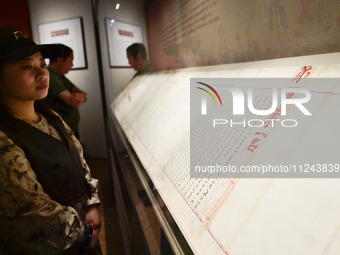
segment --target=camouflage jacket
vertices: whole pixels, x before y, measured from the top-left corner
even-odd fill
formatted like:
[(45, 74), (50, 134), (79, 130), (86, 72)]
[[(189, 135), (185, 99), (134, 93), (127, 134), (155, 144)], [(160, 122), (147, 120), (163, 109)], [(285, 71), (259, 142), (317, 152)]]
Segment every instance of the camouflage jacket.
[[(64, 123), (67, 131), (72, 137), (80, 156), (81, 162), (86, 171), (86, 179), (90, 186), (92, 195), (91, 199), (86, 199), (72, 207), (62, 205), (52, 200), (44, 191), (42, 187), (37, 180), (36, 176), (30, 165), (23, 151), (17, 146), (4, 133), (0, 131), (0, 219), (1, 224), (0, 231), (0, 254), (81, 254), (80, 246), (84, 244), (87, 227), (83, 221), (88, 206), (100, 203), (98, 195), (98, 180), (92, 178), (89, 168), (84, 159), (82, 148), (78, 140), (74, 136), (70, 128)], [(42, 116), (41, 121), (33, 126), (58, 139), (61, 139), (58, 133), (50, 123)]]

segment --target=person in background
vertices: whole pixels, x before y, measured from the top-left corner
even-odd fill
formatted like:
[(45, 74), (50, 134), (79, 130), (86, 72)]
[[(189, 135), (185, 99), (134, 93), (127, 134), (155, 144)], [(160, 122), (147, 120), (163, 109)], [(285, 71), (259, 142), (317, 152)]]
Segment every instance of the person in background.
[[(153, 72), (154, 70), (152, 66), (147, 59), (147, 54), (146, 49), (144, 45), (140, 43), (134, 43), (127, 48), (126, 51), (128, 62), (133, 69), (137, 71), (137, 72), (133, 77), (132, 79), (141, 74), (149, 72)], [(144, 205), (147, 206), (152, 206), (151, 202), (147, 196), (146, 190), (142, 189), (138, 191), (138, 196), (142, 198), (144, 198)], [(151, 189), (153, 189), (153, 184), (150, 179), (148, 182)]]
[(0, 28), (0, 181), (0, 254), (4, 255), (15, 254), (38, 255), (54, 254), (67, 255), (101, 254), (98, 238), (101, 222), (100, 214), (98, 208), (100, 201), (98, 195), (98, 180), (91, 177), (90, 170), (83, 157), (82, 147), (71, 130), (58, 114), (47, 109), (39, 100), (44, 98), (47, 94), (49, 83), (49, 74), (44, 57), (48, 57), (49, 45), (37, 45), (23, 33), (12, 28)]
[[(51, 109), (57, 112), (70, 127), (74, 133), (79, 140), (79, 125), (80, 117), (79, 108), (86, 100), (86, 94), (82, 91), (69, 80), (69, 79), (64, 76), (69, 72), (73, 65), (73, 50), (67, 46), (62, 44), (56, 44), (55, 51), (51, 52), (50, 61), (48, 68), (50, 75), (50, 84), (47, 97), (43, 101), (44, 104)], [(58, 47), (61, 51), (57, 49)]]
[[(144, 45), (140, 43), (135, 43), (131, 45), (126, 49), (127, 53), (127, 56), (129, 63), (133, 69), (137, 71), (133, 78), (144, 73), (152, 72), (155, 70), (149, 62), (148, 63), (147, 57), (146, 50)], [(162, 228), (161, 233), (161, 243), (160, 241), (161, 254), (173, 254), (166, 237)], [(163, 201), (159, 195), (152, 182), (149, 178), (148, 183), (151, 190), (153, 190), (154, 195), (157, 199), (159, 204), (164, 212), (168, 210), (167, 209)], [(152, 206), (152, 204), (146, 193), (145, 189), (140, 189), (137, 193), (139, 197), (143, 199), (144, 206)]]
[(147, 59), (147, 55), (146, 50), (144, 45), (140, 43), (135, 43), (131, 45), (126, 49), (128, 61), (130, 65), (133, 69), (137, 71), (137, 73), (132, 77), (134, 78), (139, 75), (145, 73), (154, 71), (154, 69)]

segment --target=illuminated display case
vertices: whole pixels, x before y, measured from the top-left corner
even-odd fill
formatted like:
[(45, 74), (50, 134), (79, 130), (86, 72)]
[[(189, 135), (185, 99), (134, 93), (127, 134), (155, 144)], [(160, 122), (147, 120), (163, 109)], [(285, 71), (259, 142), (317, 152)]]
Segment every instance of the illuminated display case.
[[(148, 225), (154, 225), (150, 220), (146, 225), (144, 219), (149, 211), (163, 230), (158, 230), (156, 242), (162, 243), (160, 236), (165, 237), (174, 254), (278, 254), (337, 254), (340, 241), (339, 225), (340, 203), (337, 194), (340, 190), (338, 175), (328, 178), (324, 176), (295, 178), (277, 176), (273, 178), (190, 178), (190, 145), (191, 131), (197, 127), (190, 126), (190, 78), (285, 78), (296, 85), (298, 77), (299, 87), (310, 91), (312, 100), (306, 107), (312, 111), (312, 116), (301, 120), (299, 129), (284, 130), (279, 128), (273, 128), (266, 133), (262, 142), (257, 144), (255, 153), (247, 145), (234, 151), (233, 161), (237, 160), (245, 166), (260, 165), (262, 158), (270, 159), (272, 164), (284, 164), (295, 157), (307, 164), (318, 158), (328, 165), (339, 165), (336, 153), (338, 144), (331, 142), (340, 139), (337, 129), (340, 120), (334, 109), (340, 107), (338, 97), (340, 91), (338, 53), (329, 54), (237, 64), (183, 69), (141, 76), (134, 79), (111, 105), (110, 129), (114, 151), (112, 156), (116, 167), (115, 172), (116, 187), (122, 191), (121, 208), (133, 207), (134, 214), (132, 218), (127, 214), (121, 216), (121, 223), (137, 221), (141, 241), (153, 255), (152, 241), (154, 234), (148, 231)], [(254, 137), (258, 131), (252, 130), (244, 139), (244, 143), (255, 144)], [(322, 78), (329, 79), (327, 83), (315, 84), (311, 82), (310, 78)], [(231, 129), (224, 133), (222, 139), (235, 137)], [(324, 119), (328, 120), (327, 133), (322, 131)], [(202, 156), (210, 152), (205, 146), (199, 150)], [(152, 206), (145, 206), (144, 201), (148, 198)], [(143, 200), (139, 193), (143, 189), (146, 195)], [(233, 147), (233, 143), (225, 143), (225, 148)], [(132, 241), (131, 232), (124, 234)], [(124, 201), (124, 189), (129, 199)]]

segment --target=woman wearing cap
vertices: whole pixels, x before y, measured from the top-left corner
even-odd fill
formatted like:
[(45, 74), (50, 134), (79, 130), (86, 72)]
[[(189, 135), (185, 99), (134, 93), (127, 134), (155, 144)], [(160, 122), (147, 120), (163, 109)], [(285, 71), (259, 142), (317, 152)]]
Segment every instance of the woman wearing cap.
[(51, 47), (47, 45), (37, 45), (21, 32), (10, 28), (0, 28), (0, 181), (0, 254), (97, 254), (100, 249), (97, 245), (100, 222), (100, 217), (98, 209), (99, 201), (97, 190), (98, 181), (92, 178), (88, 167), (82, 155), (82, 148), (70, 129), (56, 114), (46, 109), (35, 101), (44, 98), (48, 92), (49, 74), (42, 53), (46, 56)]

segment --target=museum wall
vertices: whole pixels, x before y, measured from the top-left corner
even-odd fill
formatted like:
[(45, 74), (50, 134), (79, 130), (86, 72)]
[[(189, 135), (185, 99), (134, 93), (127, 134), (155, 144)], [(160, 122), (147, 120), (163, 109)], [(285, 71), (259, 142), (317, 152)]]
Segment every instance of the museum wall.
[[(108, 18), (121, 22), (141, 27), (142, 31), (143, 43), (148, 47), (144, 10), (144, 0), (127, 0), (121, 1), (103, 0), (99, 2), (99, 23), (102, 55), (102, 59), (104, 70), (104, 76), (106, 87), (106, 96), (108, 104), (111, 104), (118, 95), (125, 87), (129, 83), (136, 71), (129, 67), (110, 67), (109, 58), (109, 48), (113, 46), (108, 44), (108, 40), (106, 30), (105, 19)], [(120, 2), (120, 7), (117, 11), (115, 7), (117, 2)], [(125, 48), (123, 54), (126, 55)]]
[[(57, 1), (49, 0), (28, 0), (31, 19), (32, 35), (35, 41), (39, 42), (38, 24), (46, 23), (78, 17), (82, 17), (83, 23), (87, 62), (88, 69), (72, 70), (66, 76), (81, 89), (88, 93), (88, 101), (80, 107), (81, 118), (80, 129), (81, 140), (84, 145), (85, 155), (93, 157), (106, 157), (104, 125), (100, 84), (94, 26), (92, 12), (91, 0), (61, 0)], [(110, 67), (109, 60), (109, 48), (105, 24), (105, 18), (115, 19), (115, 20), (139, 26), (142, 28), (143, 40), (147, 46), (147, 40), (145, 27), (144, 8), (144, 2), (137, 0), (126, 0), (121, 3), (119, 10), (115, 9), (117, 1), (109, 0), (98, 0), (98, 16), (100, 39), (100, 43), (104, 76), (106, 101), (109, 108), (112, 101), (129, 82), (133, 76), (135, 72), (131, 67)]]
[(17, 29), (25, 33), (26, 35), (31, 36), (31, 31), (29, 17), (28, 5), (26, 0), (10, 0), (12, 1), (1, 0), (0, 3), (0, 23), (1, 27), (12, 27)]

